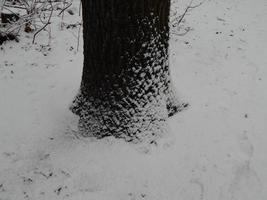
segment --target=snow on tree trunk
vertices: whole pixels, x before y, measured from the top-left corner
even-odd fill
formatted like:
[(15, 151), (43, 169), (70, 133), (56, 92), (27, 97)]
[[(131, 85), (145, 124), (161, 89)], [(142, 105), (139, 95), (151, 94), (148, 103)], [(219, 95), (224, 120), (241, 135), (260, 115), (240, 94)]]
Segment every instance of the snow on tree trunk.
[(150, 140), (164, 133), (166, 129), (166, 119), (179, 111), (182, 107), (177, 100), (171, 85), (168, 61), (169, 22), (170, 0), (83, 0), (84, 48), (84, 65), (81, 85), (79, 93), (75, 99), (71, 108), (74, 113), (80, 116), (79, 126), (81, 133), (85, 136), (94, 136), (99, 138), (112, 135), (116, 137), (124, 138), (128, 141)]

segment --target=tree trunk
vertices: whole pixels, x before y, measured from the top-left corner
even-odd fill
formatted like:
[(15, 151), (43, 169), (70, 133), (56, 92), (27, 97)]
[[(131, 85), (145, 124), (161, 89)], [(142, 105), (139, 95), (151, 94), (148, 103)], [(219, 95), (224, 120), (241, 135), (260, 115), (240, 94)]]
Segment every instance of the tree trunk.
[(170, 116), (179, 111), (182, 107), (177, 100), (171, 86), (168, 62), (169, 20), (170, 4), (170, 0), (82, 0), (83, 9), (84, 59), (84, 65), (81, 85), (79, 93), (73, 103), (72, 111), (80, 117), (79, 127), (83, 135), (88, 136), (95, 136), (99, 138), (111, 135), (124, 138), (127, 140), (142, 140), (160, 135), (166, 129), (166, 119)]

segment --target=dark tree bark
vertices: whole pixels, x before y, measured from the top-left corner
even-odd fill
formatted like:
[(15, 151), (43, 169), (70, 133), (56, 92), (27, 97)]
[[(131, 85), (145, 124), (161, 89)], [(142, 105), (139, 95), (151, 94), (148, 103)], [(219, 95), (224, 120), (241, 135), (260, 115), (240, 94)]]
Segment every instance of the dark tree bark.
[(84, 65), (81, 85), (79, 93), (73, 103), (72, 111), (80, 117), (79, 127), (83, 135), (88, 136), (95, 136), (99, 138), (111, 135), (124, 138), (127, 140), (141, 140), (159, 135), (166, 129), (166, 119), (182, 109), (185, 105), (178, 102), (171, 86), (168, 61), (169, 22), (170, 0), (82, 0), (83, 9), (84, 59)]

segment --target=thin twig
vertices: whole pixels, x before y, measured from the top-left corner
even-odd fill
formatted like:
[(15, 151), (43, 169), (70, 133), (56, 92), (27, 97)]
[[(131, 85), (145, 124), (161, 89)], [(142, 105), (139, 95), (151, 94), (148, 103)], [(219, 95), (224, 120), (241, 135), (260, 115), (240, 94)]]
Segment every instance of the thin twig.
[(82, 4), (81, 0), (80, 0), (79, 9), (79, 16), (81, 16), (81, 12)]
[[(179, 20), (172, 26), (176, 27), (180, 27), (180, 25), (183, 21), (186, 15), (190, 10), (198, 7), (202, 5), (206, 0), (204, 0), (198, 4), (194, 5), (192, 5), (194, 1), (195, 0), (191, 0), (190, 2), (184, 11), (180, 16), (173, 20), (173, 22), (177, 20)], [(183, 33), (172, 33), (178, 36), (183, 36), (187, 34), (190, 30), (192, 30), (191, 28), (187, 28)]]
[(67, 0), (63, 0), (63, 8), (61, 14), (62, 12), (61, 25), (61, 30), (63, 30), (63, 25), (64, 15), (65, 11), (64, 13), (65, 9), (64, 8), (66, 1)]
[(77, 46), (77, 53), (79, 51), (80, 37), (81, 28), (83, 23), (83, 21), (82, 21), (80, 26), (79, 27), (78, 33)]
[(58, 15), (59, 16), (63, 13), (64, 13), (65, 10), (69, 8), (72, 4), (73, 3), (69, 3), (69, 5), (68, 5), (64, 8), (62, 9)]
[(27, 8), (23, 6), (12, 5), (10, 4), (5, 4), (3, 10), (5, 8), (6, 10), (6, 7), (15, 8), (20, 9), (27, 10)]
[(52, 1), (50, 0), (49, 2), (51, 5), (52, 9), (47, 23), (40, 29), (34, 34), (32, 43), (34, 44), (35, 40), (35, 38), (37, 35), (38, 34), (48, 26), (51, 22), (50, 21), (54, 10), (52, 5)]

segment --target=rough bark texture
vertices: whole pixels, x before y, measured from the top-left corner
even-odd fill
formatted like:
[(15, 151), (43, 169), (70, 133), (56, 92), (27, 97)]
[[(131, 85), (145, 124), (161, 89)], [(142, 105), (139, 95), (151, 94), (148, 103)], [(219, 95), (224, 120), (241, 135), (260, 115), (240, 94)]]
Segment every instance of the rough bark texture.
[(147, 138), (152, 138), (164, 132), (167, 118), (182, 109), (183, 105), (180, 105), (176, 98), (171, 86), (168, 62), (169, 18), (170, 4), (170, 0), (82, 0), (83, 7), (84, 41), (84, 66), (80, 91), (73, 103), (72, 111), (80, 117), (79, 127), (83, 135), (101, 137), (112, 135), (130, 140), (143, 140)]

